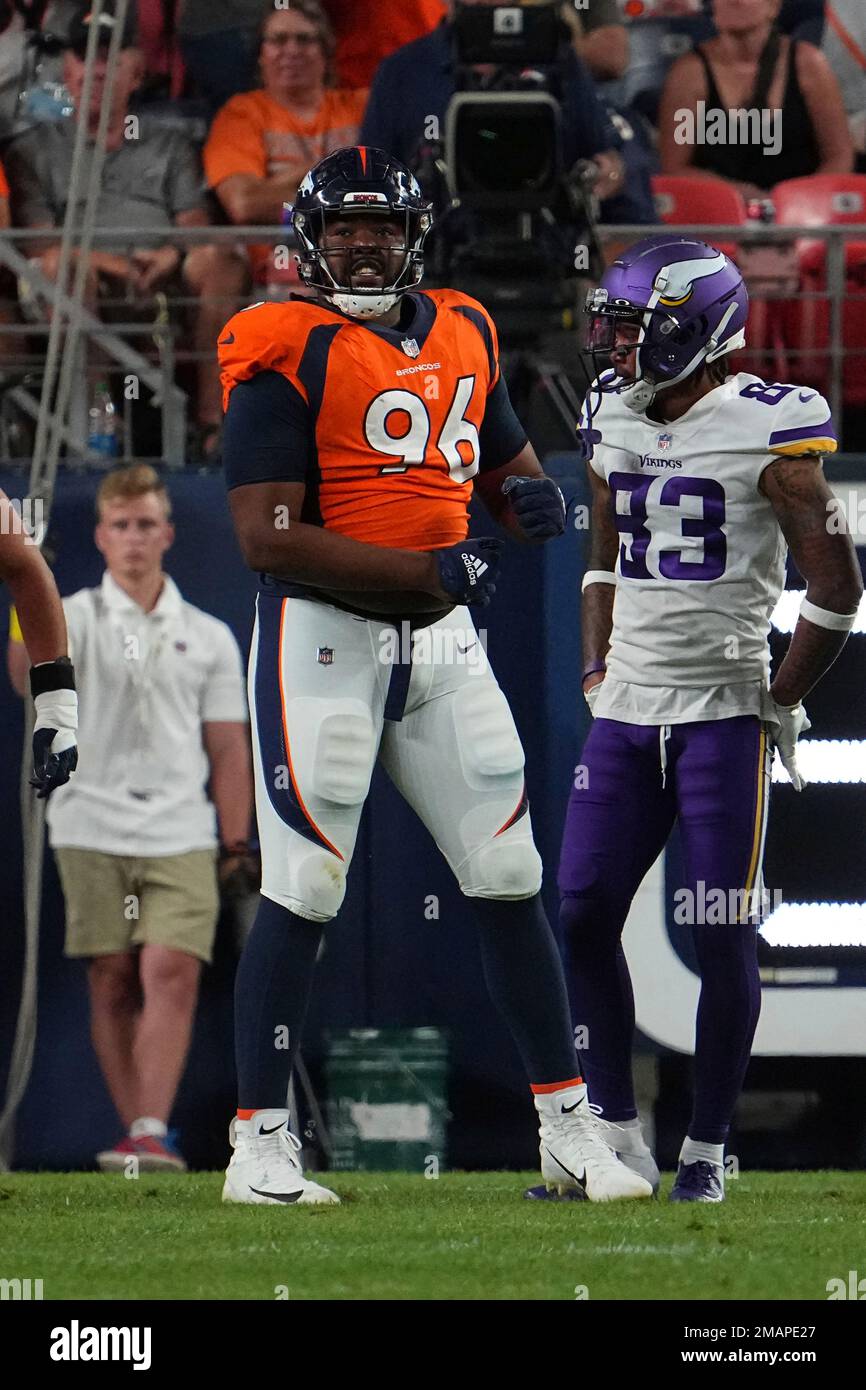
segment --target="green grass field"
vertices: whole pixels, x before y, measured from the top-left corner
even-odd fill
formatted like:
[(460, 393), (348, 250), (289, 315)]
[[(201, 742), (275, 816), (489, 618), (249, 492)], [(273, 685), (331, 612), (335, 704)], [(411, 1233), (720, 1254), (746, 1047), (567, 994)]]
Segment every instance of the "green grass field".
[(574, 1300), (577, 1286), (585, 1286), (589, 1299), (826, 1300), (826, 1282), (855, 1268), (866, 1273), (866, 1175), (858, 1173), (746, 1174), (729, 1184), (724, 1206), (672, 1206), (664, 1200), (672, 1179), (665, 1175), (661, 1201), (607, 1205), (526, 1203), (520, 1193), (536, 1174), (444, 1174), (436, 1181), (408, 1174), (338, 1173), (326, 1179), (344, 1200), (340, 1208), (244, 1207), (220, 1205), (221, 1174), (125, 1177), (93, 1174), (14, 1174), (0, 1176), (0, 1278), (42, 1278), (45, 1299), (372, 1299), (469, 1300), (532, 1299)]

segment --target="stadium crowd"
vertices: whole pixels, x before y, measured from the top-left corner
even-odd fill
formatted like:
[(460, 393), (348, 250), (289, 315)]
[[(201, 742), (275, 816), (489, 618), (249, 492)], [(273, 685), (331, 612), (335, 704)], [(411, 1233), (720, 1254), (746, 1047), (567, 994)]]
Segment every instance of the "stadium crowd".
[[(115, 82), (98, 228), (141, 228), (135, 244), (102, 242), (89, 256), (86, 305), (107, 320), (151, 322), (166, 300), (183, 343), (195, 421), (187, 454), (192, 461), (218, 458), (220, 407), (213, 343), (237, 304), (299, 292), (295, 261), (273, 234), (307, 169), (333, 150), (358, 142), (387, 149), (425, 175), (430, 117), (443, 118), (455, 88), (452, 36), (455, 0), (210, 0), (141, 0), (131, 5)], [(666, 220), (772, 221), (774, 185), (791, 180), (866, 172), (866, 12), (859, 0), (578, 0), (561, 6), (572, 40), (559, 74), (565, 163), (579, 170), (596, 220), (603, 225), (656, 223), (674, 177), (702, 180), (690, 202), (680, 189)], [(7, 0), (0, 8), (0, 228), (47, 230), (62, 225), (88, 29), (86, 11), (77, 0)], [(31, 281), (0, 269), (1, 322), (47, 321), (47, 302)], [(760, 109), (770, 120), (759, 141), (715, 140), (706, 118), (733, 108)], [(260, 242), (172, 240), (171, 229), (230, 225), (271, 227)], [(22, 335), (0, 337), (0, 370), (37, 366), (45, 337), (31, 337), (22, 355)], [(111, 20), (102, 27), (88, 125), (92, 143), (101, 100)], [(713, 218), (706, 180), (742, 194), (741, 216)], [(58, 244), (43, 237), (22, 247), (49, 281), (57, 276)], [(481, 91), (494, 80), (482, 64), (475, 77)], [(776, 276), (796, 274), (789, 261), (777, 257)]]

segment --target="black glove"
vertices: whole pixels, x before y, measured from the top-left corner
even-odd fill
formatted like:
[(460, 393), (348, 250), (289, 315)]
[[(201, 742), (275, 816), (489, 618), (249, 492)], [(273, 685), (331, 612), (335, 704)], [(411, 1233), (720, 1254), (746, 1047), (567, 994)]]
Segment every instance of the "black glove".
[(445, 593), (456, 603), (466, 603), (483, 607), (488, 605), (495, 591), (495, 582), (499, 567), (503, 542), (494, 538), (467, 539), (467, 541), (434, 552), (438, 564), (440, 584)]
[(77, 766), (78, 754), (76, 739), (78, 709), (73, 666), (68, 657), (61, 657), (55, 661), (42, 663), (30, 669), (30, 683), (36, 711), (36, 719), (33, 736), (33, 775), (29, 784), (37, 789), (38, 799), (47, 798), (55, 788), (66, 783)]
[(511, 475), (503, 482), (501, 491), (508, 499), (524, 534), (529, 540), (542, 541), (561, 535), (566, 527), (566, 509), (563, 495), (553, 479)]

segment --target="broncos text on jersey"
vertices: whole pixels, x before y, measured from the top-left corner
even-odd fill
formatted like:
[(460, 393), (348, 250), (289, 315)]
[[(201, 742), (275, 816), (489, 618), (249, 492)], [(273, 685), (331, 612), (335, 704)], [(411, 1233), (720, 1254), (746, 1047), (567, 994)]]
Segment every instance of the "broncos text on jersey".
[[(371, 321), (358, 322), (313, 299), (259, 304), (234, 315), (219, 338), (219, 355), (226, 413), (225, 463), (229, 488), (256, 481), (303, 481), (306, 487), (304, 518), (352, 538), (385, 547), (428, 550), (465, 540), (473, 479), (480, 470), (498, 468), (519, 454), (527, 439), (514, 414), (499, 368), (497, 336), (492, 320), (480, 304), (455, 290), (417, 291), (405, 297), (400, 327), (388, 328)], [(260, 405), (249, 411), (242, 398), (251, 386)]]

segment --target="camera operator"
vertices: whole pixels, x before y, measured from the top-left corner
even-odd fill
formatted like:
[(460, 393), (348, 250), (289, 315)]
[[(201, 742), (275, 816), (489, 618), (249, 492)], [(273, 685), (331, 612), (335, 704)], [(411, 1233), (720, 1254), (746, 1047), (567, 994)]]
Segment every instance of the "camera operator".
[[(491, 5), (491, 0), (450, 0), (448, 17), (432, 33), (401, 48), (381, 63), (374, 78), (360, 136), (362, 143), (383, 148), (402, 161), (414, 166), (421, 146), (440, 137), (434, 131), (443, 127), (449, 103), (458, 89), (458, 73), (455, 59), (454, 22), (457, 11), (470, 5)], [(566, 37), (550, 80), (561, 103), (564, 165), (570, 170), (580, 159), (593, 161), (594, 191), (602, 204), (623, 191), (623, 163), (619, 151), (622, 143), (596, 91), (593, 79)], [(497, 71), (491, 64), (475, 65), (472, 74), (476, 90), (496, 87)]]

